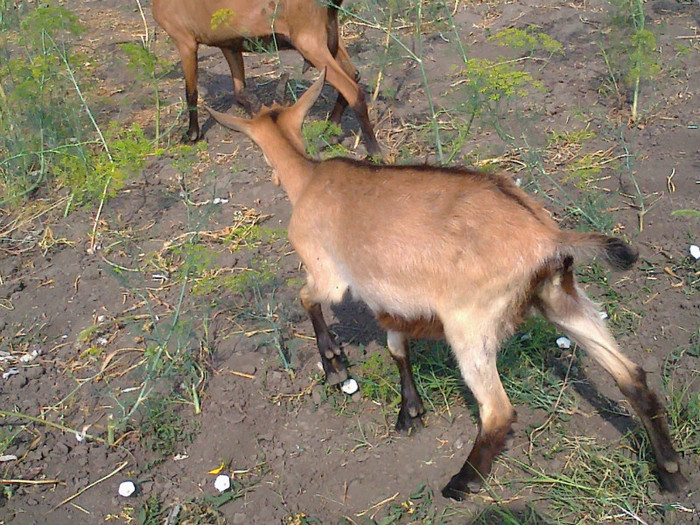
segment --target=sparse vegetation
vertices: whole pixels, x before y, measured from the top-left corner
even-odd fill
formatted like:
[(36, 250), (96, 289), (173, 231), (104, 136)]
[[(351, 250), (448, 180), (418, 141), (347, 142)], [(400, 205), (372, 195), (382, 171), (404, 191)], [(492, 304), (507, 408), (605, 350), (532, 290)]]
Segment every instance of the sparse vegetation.
[[(377, 345), (359, 323), (337, 334), (351, 355), (350, 370), (362, 393), (352, 398), (323, 384), (311, 328), (296, 297), (304, 276), (283, 229), (287, 204), (270, 184), (258, 151), (202, 121), (208, 143), (178, 144), (184, 105), (177, 54), (164, 37), (155, 39), (140, 1), (96, 12), (71, 0), (59, 5), (0, 0), (0, 398), (0, 522), (10, 522), (19, 509), (32, 519), (128, 462), (118, 475), (48, 514), (54, 520), (100, 519), (95, 502), (104, 502), (104, 521), (149, 524), (254, 522), (258, 511), (286, 523), (418, 524), (669, 523), (696, 520), (698, 511), (687, 499), (657, 496), (646, 439), (624, 405), (592, 392), (598, 381), (581, 349), (559, 350), (554, 328), (532, 318), (506, 343), (498, 361), (503, 382), (522, 418), (513, 453), (502, 456), (487, 490), (464, 505), (438, 498), (431, 480), (448, 456), (460, 457), (465, 450), (454, 447), (455, 421), (475, 421), (475, 406), (444, 342), (412, 342), (412, 363), (417, 387), (428, 411), (424, 435), (402, 438), (392, 432), (399, 404), (399, 375), (389, 354), (364, 350)], [(688, 255), (688, 244), (699, 244), (690, 150), (697, 132), (694, 85), (700, 52), (682, 1), (671, 17), (638, 0), (610, 0), (606, 15), (579, 4), (527, 7), (510, 20), (512, 8), (500, 1), (479, 2), (347, 1), (339, 10), (343, 38), (366, 86), (371, 119), (389, 161), (466, 165), (488, 170), (507, 170), (566, 226), (610, 232), (642, 241), (639, 267), (625, 276), (607, 273), (595, 262), (581, 264), (578, 275), (609, 317), (613, 332), (663, 389), (673, 438), (688, 464), (695, 467), (700, 450), (699, 333), (692, 307), (700, 289), (699, 263)], [(276, 41), (250, 40), (249, 48), (267, 55), (245, 58), (249, 81), (260, 96), (270, 98), (281, 67), (292, 77), (287, 87), (306, 84), (298, 57), (283, 60)], [(310, 156), (357, 156), (358, 137), (320, 120), (303, 126)], [(231, 103), (226, 65), (201, 54), (201, 99)], [(408, 439), (424, 439), (434, 450), (405, 471), (397, 459), (412, 446)], [(225, 456), (232, 489), (217, 494), (206, 471)], [(112, 481), (134, 478), (141, 490), (133, 499), (116, 501)], [(594, 438), (589, 426), (613, 425), (605, 438)], [(211, 24), (225, 24), (235, 13), (221, 10)], [(343, 130), (357, 128), (353, 117), (345, 115)], [(469, 443), (475, 430), (466, 424), (462, 441)], [(342, 309), (331, 329), (346, 326)], [(188, 498), (171, 499), (198, 484)], [(330, 109), (335, 94), (318, 107)]]

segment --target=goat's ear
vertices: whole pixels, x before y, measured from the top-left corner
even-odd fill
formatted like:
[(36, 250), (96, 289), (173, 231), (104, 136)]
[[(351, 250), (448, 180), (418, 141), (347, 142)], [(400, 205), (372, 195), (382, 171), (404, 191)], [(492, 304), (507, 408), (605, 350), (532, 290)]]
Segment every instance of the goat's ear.
[(297, 101), (290, 109), (296, 120), (298, 120), (299, 128), (307, 114), (318, 98), (322, 90), (325, 81), (326, 73), (326, 69), (325, 66), (317, 79), (301, 97)]
[(249, 135), (250, 125), (250, 120), (236, 117), (225, 113), (218, 112), (204, 105), (205, 108), (216, 121), (223, 126), (236, 131)]

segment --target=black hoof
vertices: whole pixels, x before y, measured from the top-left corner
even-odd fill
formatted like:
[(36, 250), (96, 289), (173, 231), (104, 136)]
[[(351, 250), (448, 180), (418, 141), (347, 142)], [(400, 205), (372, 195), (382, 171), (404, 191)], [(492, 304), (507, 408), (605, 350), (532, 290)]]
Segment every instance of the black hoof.
[(200, 133), (200, 129), (198, 127), (196, 128), (189, 128), (185, 136), (185, 142), (197, 142), (201, 137)]
[(395, 427), (397, 432), (408, 433), (422, 429), (424, 426), (421, 416), (422, 412), (415, 417), (411, 417), (407, 409), (402, 408), (399, 413)]
[(328, 384), (332, 386), (340, 384), (349, 378), (347, 369), (340, 359), (341, 358), (336, 357), (332, 359), (322, 359), (323, 368), (326, 375), (326, 380)]
[(679, 470), (673, 473), (660, 469), (656, 472), (662, 491), (673, 493), (678, 493), (682, 491), (688, 482)]
[(457, 501), (463, 501), (471, 492), (467, 484), (463, 482), (459, 475), (454, 475), (450, 481), (442, 490), (443, 497)]
[(472, 471), (471, 475), (461, 472), (453, 476), (448, 484), (443, 488), (442, 493), (444, 497), (460, 501), (464, 500), (468, 494), (475, 494), (479, 492), (483, 484), (482, 480), (478, 473), (475, 470), (471, 469)]

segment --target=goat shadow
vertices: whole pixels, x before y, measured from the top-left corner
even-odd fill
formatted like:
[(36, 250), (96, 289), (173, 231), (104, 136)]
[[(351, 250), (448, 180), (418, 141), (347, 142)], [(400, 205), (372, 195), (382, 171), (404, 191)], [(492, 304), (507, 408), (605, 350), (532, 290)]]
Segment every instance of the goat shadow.
[[(350, 345), (367, 345), (374, 342), (382, 348), (386, 347), (386, 334), (379, 326), (373, 314), (364, 303), (354, 301), (347, 293), (342, 302), (330, 306), (336, 320), (328, 326), (336, 334), (338, 343), (346, 349)], [(603, 420), (610, 424), (622, 435), (642, 428), (640, 424), (634, 421), (627, 408), (600, 393), (582, 370), (580, 357), (574, 362), (580, 366), (573, 366), (569, 369), (567, 382), (574, 391), (589, 403)], [(558, 355), (548, 364), (561, 379), (566, 379), (568, 366), (563, 356)], [(423, 354), (430, 351), (430, 345), (425, 345), (423, 351), (417, 353), (415, 344), (411, 344), (411, 362), (420, 365), (422, 359), (428, 359)], [(463, 384), (463, 396), (476, 416), (476, 403), (467, 387)], [(443, 340), (441, 344), (448, 345)], [(351, 368), (350, 375), (354, 374)]]
[[(293, 68), (286, 67), (273, 79), (266, 81), (262, 77), (256, 78), (246, 77), (246, 95), (269, 107), (274, 102), (282, 106), (289, 106), (305, 92), (319, 73), (313, 67), (310, 80), (302, 79), (297, 66)], [(217, 123), (201, 109), (205, 102), (217, 111), (234, 113), (240, 116), (247, 115), (246, 119), (251, 117), (235, 99), (231, 75), (209, 72), (200, 66), (199, 86), (206, 88), (207, 95), (206, 100), (200, 96), (199, 104), (201, 132), (203, 137)], [(326, 120), (335, 104), (338, 94), (335, 88), (326, 82), (318, 102), (310, 109), (309, 116), (316, 120)], [(361, 135), (359, 124), (351, 108), (347, 106), (341, 122), (342, 133), (338, 140), (342, 140), (352, 133)], [(218, 59), (224, 60), (220, 53), (206, 57), (207, 61)], [(183, 80), (183, 97), (184, 95), (184, 78)], [(292, 68), (293, 75), (289, 76)], [(299, 62), (303, 60), (299, 55)]]

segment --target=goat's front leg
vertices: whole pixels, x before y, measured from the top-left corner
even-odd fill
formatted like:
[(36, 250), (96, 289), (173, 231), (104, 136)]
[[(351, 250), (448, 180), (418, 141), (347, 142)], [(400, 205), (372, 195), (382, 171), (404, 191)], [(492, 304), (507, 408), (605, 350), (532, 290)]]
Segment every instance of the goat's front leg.
[(396, 363), (400, 373), (401, 389), (401, 406), (396, 425), (396, 430), (406, 432), (417, 429), (423, 426), (421, 417), (425, 412), (424, 406), (416, 389), (411, 369), (409, 353), (409, 340), (407, 334), (391, 330), (387, 334), (387, 345), (391, 355)]
[(335, 341), (326, 324), (322, 311), (321, 304), (314, 300), (309, 289), (308, 285), (304, 285), (300, 291), (299, 295), (301, 303), (311, 320), (315, 333), (318, 348), (321, 360), (328, 384), (333, 385), (340, 384), (348, 378), (348, 372), (344, 362), (345, 356), (342, 350)]
[(477, 493), (490, 472), (494, 458), (507, 447), (512, 433), (512, 425), (516, 420), (516, 414), (501, 383), (496, 366), (497, 344), (490, 345), (479, 342), (463, 346), (450, 339), (464, 379), (479, 405), (480, 425), (474, 445), (466, 461), (461, 469), (442, 490), (443, 497), (461, 500), (469, 493)]

